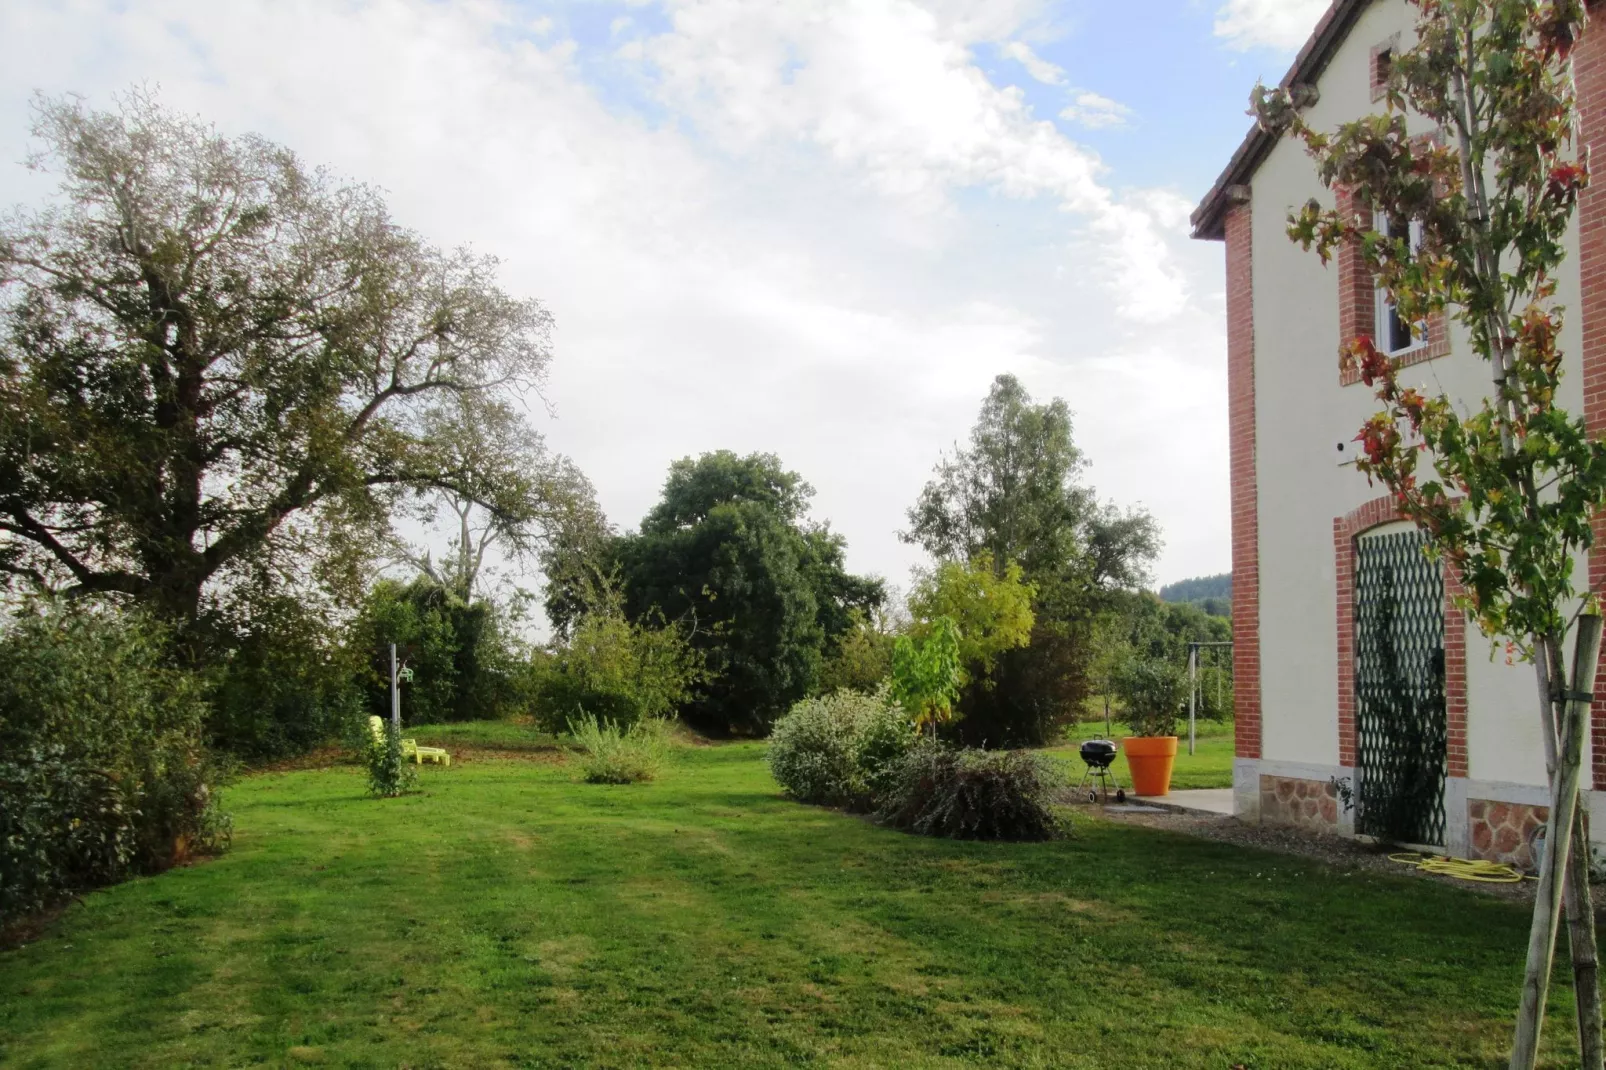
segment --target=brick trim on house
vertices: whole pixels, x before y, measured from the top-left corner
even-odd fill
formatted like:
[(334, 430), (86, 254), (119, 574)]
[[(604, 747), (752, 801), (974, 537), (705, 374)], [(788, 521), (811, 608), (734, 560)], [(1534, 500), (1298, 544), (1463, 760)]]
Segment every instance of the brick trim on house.
[[(1360, 383), (1359, 368), (1346, 356), (1349, 348), (1360, 336), (1375, 337), (1377, 310), (1377, 292), (1374, 278), (1365, 265), (1357, 242), (1346, 242), (1339, 247), (1336, 258), (1339, 298), (1339, 380), (1341, 387)], [(1395, 366), (1402, 368), (1447, 356), (1450, 351), (1447, 317), (1442, 311), (1428, 316), (1426, 343), (1406, 351), (1394, 359)], [(1351, 218), (1359, 211), (1351, 193), (1340, 186), (1335, 191), (1337, 210), (1344, 215)]]
[[(1581, 368), (1584, 416), (1589, 433), (1596, 438), (1606, 432), (1606, 181), (1596, 181), (1581, 191), (1578, 204), (1581, 346)], [(1606, 36), (1592, 21), (1573, 53), (1581, 145), (1606, 148)], [(1606, 790), (1606, 694), (1594, 702), (1591, 721), (1591, 781), (1597, 790)], [(1598, 515), (1594, 521), (1595, 544), (1589, 555), (1588, 578), (1591, 591), (1606, 591), (1606, 519)], [(1589, 4), (1596, 19), (1601, 18), (1600, 3)], [(1606, 656), (1601, 671), (1606, 674)]]
[(1232, 526), (1235, 740), (1236, 757), (1253, 759), (1261, 757), (1261, 699), (1259, 649), (1258, 494), (1256, 463), (1256, 432), (1253, 267), (1251, 213), (1245, 190), (1225, 218), (1228, 352), (1229, 430)]
[[(1364, 533), (1379, 526), (1405, 519), (1397, 510), (1393, 496), (1381, 496), (1333, 520), (1337, 603), (1336, 620), (1339, 765), (1354, 768), (1357, 752), (1356, 729), (1354, 602), (1356, 540)], [(1468, 777), (1467, 733), (1466, 616), (1452, 601), (1463, 590), (1455, 570), (1446, 564), (1444, 613), (1446, 725), (1447, 733), (1447, 776), (1462, 778)]]

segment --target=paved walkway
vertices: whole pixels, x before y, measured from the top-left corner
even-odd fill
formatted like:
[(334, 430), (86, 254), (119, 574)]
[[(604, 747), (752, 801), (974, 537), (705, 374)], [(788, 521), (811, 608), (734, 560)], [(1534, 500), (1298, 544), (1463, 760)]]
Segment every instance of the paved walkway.
[(1213, 789), (1178, 790), (1164, 796), (1154, 797), (1131, 796), (1135, 802), (1154, 804), (1184, 811), (1229, 816), (1234, 813), (1233, 790), (1229, 788)]

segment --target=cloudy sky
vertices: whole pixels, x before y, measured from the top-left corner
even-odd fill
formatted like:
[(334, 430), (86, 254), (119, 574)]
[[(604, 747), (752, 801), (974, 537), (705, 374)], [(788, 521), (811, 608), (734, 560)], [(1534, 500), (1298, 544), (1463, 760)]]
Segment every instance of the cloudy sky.
[(506, 287), (542, 299), (559, 324), (547, 411), (531, 412), (552, 445), (581, 463), (615, 523), (632, 527), (653, 502), (671, 459), (719, 448), (774, 452), (816, 486), (815, 512), (849, 537), (851, 566), (902, 583), (921, 556), (895, 536), (938, 455), (965, 436), (993, 376), (1014, 372), (1038, 398), (1065, 397), (1102, 496), (1153, 510), (1166, 530), (1158, 583), (1229, 568), (1222, 248), (1187, 240), (1187, 216), (1247, 129), (1246, 96), (1257, 78), (1278, 79), (1327, 0), (353, 0), (10, 0), (0, 6), (0, 206), (39, 199), (46, 186), (23, 169), (30, 93), (80, 92), (100, 106), (134, 82), (155, 86), (169, 105), (207, 117), (226, 132), (258, 131), (345, 175), (384, 187), (397, 218), (443, 244), (467, 243), (503, 258)]

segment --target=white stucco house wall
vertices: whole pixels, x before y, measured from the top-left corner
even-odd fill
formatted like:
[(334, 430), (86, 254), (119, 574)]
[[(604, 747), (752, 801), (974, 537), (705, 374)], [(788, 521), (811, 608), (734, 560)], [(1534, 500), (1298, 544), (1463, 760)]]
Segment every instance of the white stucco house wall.
[[(1423, 817), (1422, 840), (1455, 855), (1528, 863), (1547, 797), (1533, 667), (1508, 664), (1447, 600), (1456, 581), (1416, 553), (1422, 573), (1401, 555), (1415, 536), (1384, 494), (1345, 460), (1358, 428), (1379, 408), (1369, 389), (1340, 373), (1339, 348), (1361, 333), (1385, 339), (1393, 325), (1353, 252), (1325, 266), (1286, 237), (1288, 213), (1313, 197), (1333, 205), (1302, 145), (1252, 130), (1193, 216), (1195, 238), (1225, 242), (1227, 266), (1237, 740), (1234, 805), (1241, 818), (1347, 833), (1359, 832), (1333, 781), (1365, 791), (1382, 783), (1392, 741), (1376, 710), (1380, 636), (1396, 634), (1417, 685), (1441, 687), (1442, 781), (1431, 788), (1441, 812)], [(1373, 97), (1390, 50), (1411, 41), (1416, 10), (1402, 0), (1336, 0), (1284, 79), (1285, 86), (1308, 86), (1306, 119), (1322, 130), (1382, 109)], [(1606, 180), (1581, 199), (1557, 298), (1567, 311), (1562, 347), (1567, 359), (1562, 405), (1606, 429)], [(1476, 405), (1488, 388), (1488, 371), (1458, 328), (1435, 320), (1424, 338), (1396, 338), (1403, 379)], [(1606, 160), (1606, 7), (1575, 52), (1583, 138)], [(1606, 839), (1606, 703), (1596, 704), (1585, 780), (1595, 839)], [(1579, 571), (1599, 591), (1606, 583), (1606, 552), (1598, 547)], [(1382, 598), (1396, 609), (1393, 625), (1379, 624)]]

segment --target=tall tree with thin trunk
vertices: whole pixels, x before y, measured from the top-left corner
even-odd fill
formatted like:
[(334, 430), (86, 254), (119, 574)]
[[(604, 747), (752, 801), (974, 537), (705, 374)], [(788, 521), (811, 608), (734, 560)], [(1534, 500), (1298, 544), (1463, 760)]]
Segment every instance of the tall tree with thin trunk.
[[(1588, 435), (1584, 421), (1556, 406), (1564, 362), (1558, 346), (1563, 316), (1553, 297), (1579, 192), (1589, 181), (1587, 148), (1577, 145), (1571, 51), (1586, 27), (1583, 0), (1411, 0), (1418, 10), (1416, 42), (1390, 60), (1386, 111), (1323, 133), (1306, 124), (1298, 91), (1257, 89), (1254, 105), (1262, 127), (1303, 139), (1327, 187), (1347, 190), (1356, 211), (1336, 211), (1313, 201), (1290, 216), (1289, 237), (1327, 259), (1343, 243), (1354, 243), (1405, 322), (1420, 326), (1435, 314), (1450, 313), (1488, 367), (1492, 389), (1475, 409), (1463, 409), (1449, 396), (1402, 384), (1400, 367), (1368, 337), (1355, 338), (1344, 352), (1385, 407), (1362, 428), (1360, 470), (1392, 491), (1401, 511), (1428, 532), (1430, 551), (1455, 568), (1466, 589), (1461, 602), (1485, 634), (1534, 664), (1550, 782), (1550, 809), (1511, 1068), (1529, 1070), (1535, 1063), (1563, 899), (1569, 920), (1583, 1066), (1602, 1067), (1601, 1017), (1585, 829), (1579, 799), (1582, 753), (1601, 637), (1597, 593), (1575, 582), (1576, 569), (1593, 542), (1591, 524), (1606, 497), (1606, 447)], [(1432, 128), (1413, 137), (1410, 122)]]
[(512, 500), (495, 453), (466, 458), (439, 435), (428, 414), (447, 397), (468, 410), (491, 408), (541, 381), (549, 359), (550, 317), (537, 302), (510, 296), (497, 287), (495, 260), (466, 251), (444, 252), (392, 221), (378, 192), (305, 167), (290, 151), (256, 136), (227, 137), (134, 91), (110, 111), (92, 111), (74, 99), (40, 99), (35, 103), (36, 168), (60, 175), (58, 194), (47, 206), (0, 218), (0, 576), (33, 589), (130, 595), (182, 625), (197, 619), (211, 590), (264, 573), (264, 560), (380, 544), (395, 506), (407, 493), (441, 489), (498, 513)]

